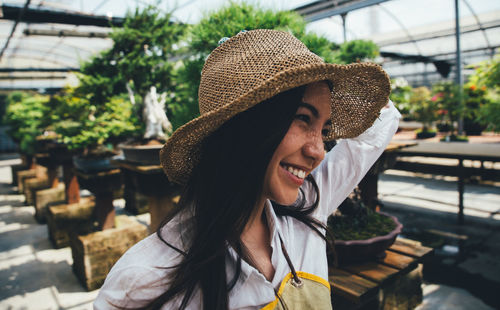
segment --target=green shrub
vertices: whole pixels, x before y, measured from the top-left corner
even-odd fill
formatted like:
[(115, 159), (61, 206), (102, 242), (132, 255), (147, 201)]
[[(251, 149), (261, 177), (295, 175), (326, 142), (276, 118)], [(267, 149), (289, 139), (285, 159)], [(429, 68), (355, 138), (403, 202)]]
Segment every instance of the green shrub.
[(42, 134), (48, 122), (48, 116), (51, 112), (48, 105), (49, 97), (36, 94), (32, 94), (24, 92), (12, 92), (7, 99), (7, 107), (4, 122), (8, 127), (8, 133), (19, 146), (21, 152), (32, 156), (36, 152), (35, 145), (36, 137)]

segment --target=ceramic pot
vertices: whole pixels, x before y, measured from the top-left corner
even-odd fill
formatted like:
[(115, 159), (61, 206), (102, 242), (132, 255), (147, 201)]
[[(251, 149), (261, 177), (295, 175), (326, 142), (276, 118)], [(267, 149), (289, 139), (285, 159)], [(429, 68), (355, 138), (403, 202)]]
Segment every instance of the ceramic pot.
[(159, 153), (163, 145), (125, 145), (123, 144), (119, 146), (123, 152), (124, 160), (144, 165), (160, 165)]
[(396, 226), (394, 230), (385, 235), (363, 240), (335, 240), (335, 251), (336, 251), (339, 264), (347, 264), (353, 262), (362, 262), (385, 257), (385, 250), (393, 244), (397, 236), (401, 233), (403, 226), (397, 219), (396, 217), (381, 212), (379, 213), (391, 218), (395, 222)]

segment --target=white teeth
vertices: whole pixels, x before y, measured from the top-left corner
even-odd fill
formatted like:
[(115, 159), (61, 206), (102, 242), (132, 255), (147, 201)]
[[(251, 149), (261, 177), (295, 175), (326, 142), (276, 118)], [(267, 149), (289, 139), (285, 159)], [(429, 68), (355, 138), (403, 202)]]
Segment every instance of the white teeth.
[(306, 172), (302, 170), (294, 168), (290, 166), (285, 166), (285, 169), (292, 174), (299, 178), (304, 179), (306, 175)]

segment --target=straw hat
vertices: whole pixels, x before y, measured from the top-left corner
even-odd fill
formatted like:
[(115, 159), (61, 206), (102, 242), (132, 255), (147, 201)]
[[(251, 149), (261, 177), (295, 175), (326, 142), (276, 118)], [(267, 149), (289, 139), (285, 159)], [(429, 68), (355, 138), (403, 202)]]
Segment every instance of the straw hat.
[(200, 143), (225, 122), (237, 114), (261, 102), (287, 90), (317, 81), (330, 80), (333, 86), (331, 106), (332, 129), (327, 136), (327, 140), (356, 137), (370, 127), (378, 116), (381, 108), (387, 104), (390, 91), (390, 82), (386, 73), (376, 64), (363, 63), (347, 65), (327, 64), (290, 33), (272, 30), (260, 29), (240, 33), (224, 42), (210, 54), (203, 67), (199, 89), (199, 106), (201, 116), (187, 123), (175, 131), (163, 147), (160, 153), (161, 164), (170, 181), (182, 184), (186, 183), (193, 168), (197, 164), (200, 154)]

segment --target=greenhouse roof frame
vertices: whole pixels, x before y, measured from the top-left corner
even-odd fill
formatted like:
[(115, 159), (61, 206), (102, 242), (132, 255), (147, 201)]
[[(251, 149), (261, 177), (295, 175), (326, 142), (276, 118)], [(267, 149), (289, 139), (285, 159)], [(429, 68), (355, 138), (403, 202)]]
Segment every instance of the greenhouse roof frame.
[[(405, 77), (413, 85), (427, 85), (443, 78), (439, 70), (426, 64), (446, 64), (453, 67), (455, 58), (454, 25), (451, 21), (452, 0), (443, 0), (439, 1), (423, 0), (429, 11), (447, 12), (449, 19), (425, 18), (425, 22), (417, 24), (409, 22), (408, 14), (417, 14), (412, 6), (415, 1), (407, 0), (278, 0), (262, 4), (265, 8), (293, 10), (303, 14), (308, 22), (308, 31), (315, 31), (338, 43), (343, 43), (343, 38), (338, 26), (343, 26), (340, 14), (347, 18), (346, 34), (348, 39), (371, 39), (381, 47), (381, 56), (378, 60), (392, 77)], [(125, 16), (123, 6), (145, 5), (154, 0), (122, 0), (118, 5), (117, 0), (30, 0), (8, 0), (1, 7), (16, 7), (18, 12), (28, 2), (27, 11), (33, 14), (46, 17), (55, 14), (66, 23), (54, 23), (55, 19), (48, 23), (35, 23), (38, 17), (30, 15), (31, 21), (25, 17), (20, 18), (19, 27), (13, 33), (12, 41), (6, 49), (0, 63), (0, 68), (21, 69), (1, 72), (2, 76), (7, 74), (13, 76), (31, 68), (56, 71), (62, 68), (79, 68), (81, 61), (111, 46), (111, 41), (108, 37), (110, 20), (120, 21), (124, 18), (112, 16)], [(465, 13), (461, 16), (461, 25), (463, 64), (469, 65), (481, 60), (490, 59), (500, 48), (500, 16), (500, 5), (486, 0), (459, 0)], [(221, 6), (229, 0), (214, 0), (203, 2), (196, 0), (178, 0), (179, 4), (175, 16), (179, 22), (193, 23), (200, 19), (203, 15), (194, 13)], [(67, 81), (63, 80), (37, 85), (35, 80), (24, 83), (14, 79), (11, 83), (2, 79), (0, 89), (7, 82), (9, 87), (32, 88), (51, 88), (63, 85)], [(89, 20), (106, 21), (107, 25), (102, 27), (85, 25), (78, 25), (63, 14)], [(1, 33), (10, 32), (15, 22), (15, 14), (10, 13), (0, 17), (0, 27), (8, 30)], [(370, 20), (372, 11), (376, 11), (382, 23), (378, 28), (359, 22)], [(6, 36), (0, 34), (0, 49), (5, 45)], [(159, 8), (165, 11), (169, 10), (168, 6)], [(274, 5), (281, 1), (281, 7)], [(260, 0), (248, 0), (254, 2)]]

